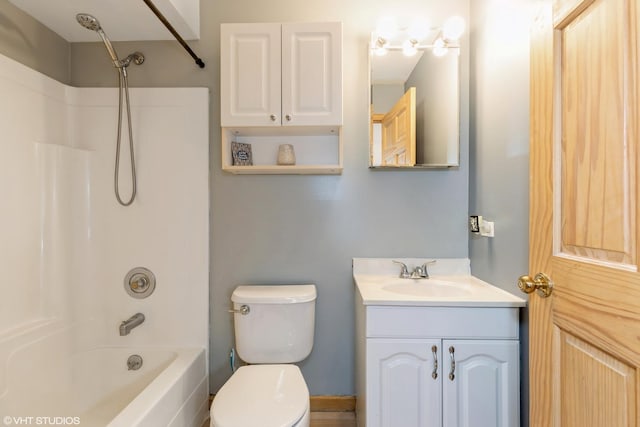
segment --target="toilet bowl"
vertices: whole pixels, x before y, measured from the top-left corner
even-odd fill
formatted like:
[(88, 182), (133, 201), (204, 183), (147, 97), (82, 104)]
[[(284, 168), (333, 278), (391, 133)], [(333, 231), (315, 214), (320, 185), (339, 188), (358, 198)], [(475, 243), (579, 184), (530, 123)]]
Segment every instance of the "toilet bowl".
[(250, 365), (239, 368), (217, 393), (211, 408), (211, 427), (308, 427), (310, 415), (309, 394), (306, 384), (298, 367), (294, 365)]
[(310, 421), (309, 391), (300, 370), (294, 363), (305, 359), (312, 350), (314, 334), (316, 289), (314, 285), (281, 285), (277, 286), (238, 286), (232, 294), (235, 336), (238, 356), (250, 365), (239, 367), (216, 394), (210, 410), (211, 419), (210, 427), (309, 427)]

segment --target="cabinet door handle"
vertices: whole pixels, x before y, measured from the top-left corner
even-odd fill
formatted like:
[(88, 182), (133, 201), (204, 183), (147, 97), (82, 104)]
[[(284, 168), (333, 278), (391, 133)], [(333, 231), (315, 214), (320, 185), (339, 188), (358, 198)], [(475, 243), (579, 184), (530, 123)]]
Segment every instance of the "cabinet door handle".
[(435, 380), (437, 379), (438, 375), (437, 370), (438, 372), (438, 366), (437, 351), (438, 349), (436, 345), (433, 345), (431, 349), (433, 354), (434, 360), (434, 365), (432, 374), (432, 378)]
[(277, 116), (275, 114), (271, 114), (270, 116), (270, 120), (273, 122), (275, 122), (277, 120)]
[(292, 117), (291, 115), (287, 114), (286, 116), (285, 114), (285, 118), (287, 121), (291, 121)]
[(451, 361), (450, 369), (449, 378), (452, 382), (455, 378), (455, 369), (456, 365), (455, 360), (455, 350), (453, 346), (449, 346), (449, 350)]

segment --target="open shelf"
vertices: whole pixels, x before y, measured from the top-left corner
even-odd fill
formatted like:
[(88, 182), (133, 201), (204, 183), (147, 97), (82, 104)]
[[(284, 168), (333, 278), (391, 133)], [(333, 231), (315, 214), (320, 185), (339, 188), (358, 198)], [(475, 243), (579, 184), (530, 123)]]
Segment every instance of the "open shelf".
[[(222, 128), (222, 169), (227, 172), (235, 174), (341, 174), (343, 169), (342, 162), (342, 142), (341, 127), (296, 127), (281, 126), (264, 128), (249, 127)], [(231, 146), (232, 141), (251, 144), (253, 165), (249, 166), (233, 165)], [(296, 159), (296, 165), (277, 165), (278, 148), (280, 144), (291, 144), (294, 148)]]

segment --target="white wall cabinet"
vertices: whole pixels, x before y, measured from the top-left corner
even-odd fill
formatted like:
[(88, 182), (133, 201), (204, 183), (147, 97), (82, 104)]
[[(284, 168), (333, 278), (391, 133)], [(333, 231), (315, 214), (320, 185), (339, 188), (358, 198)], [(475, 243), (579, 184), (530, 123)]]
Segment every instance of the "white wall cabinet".
[(514, 427), (519, 425), (519, 364), (518, 309), (509, 307), (406, 307), (366, 306), (357, 307), (357, 387), (358, 427)]
[[(341, 140), (342, 108), (342, 23), (253, 23), (249, 24), (221, 24), (221, 89), (222, 165), (224, 170), (235, 173), (340, 173), (342, 169), (342, 144)], [(230, 146), (231, 141), (251, 143), (254, 162), (252, 166), (233, 165)], [(278, 141), (294, 145), (297, 160), (295, 166), (280, 166), (276, 164)]]

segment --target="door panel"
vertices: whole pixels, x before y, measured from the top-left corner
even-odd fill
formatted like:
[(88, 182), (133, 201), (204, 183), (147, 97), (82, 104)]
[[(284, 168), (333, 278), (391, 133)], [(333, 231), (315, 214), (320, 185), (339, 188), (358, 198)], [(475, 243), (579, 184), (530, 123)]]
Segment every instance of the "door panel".
[(619, 360), (567, 332), (558, 329), (556, 343), (559, 353), (559, 368), (555, 381), (558, 386), (560, 399), (556, 401), (556, 413), (560, 415), (560, 425), (585, 426), (627, 426), (635, 424), (633, 406), (628, 403), (635, 401), (636, 373), (634, 367)]
[(281, 35), (280, 24), (221, 24), (221, 126), (279, 126), (281, 109)]
[(628, 108), (625, 91), (626, 64), (629, 52), (624, 43), (627, 26), (618, 24), (624, 21), (625, 5), (623, 1), (600, 0), (595, 2), (558, 30), (561, 41), (560, 57), (561, 65), (561, 122), (560, 129), (562, 137), (561, 164), (562, 176), (560, 192), (562, 200), (560, 219), (562, 235), (556, 239), (561, 242), (560, 253), (594, 260), (625, 264), (635, 266), (635, 203), (635, 187), (633, 179), (636, 172), (632, 145), (628, 144), (625, 112)]
[(519, 425), (519, 341), (481, 340), (468, 341), (458, 340), (444, 340), (443, 345), (443, 427), (473, 427), (477, 426), (514, 427)]
[[(441, 361), (440, 340), (368, 339), (367, 344), (367, 365), (371, 373), (367, 380), (367, 399), (372, 416), (367, 419), (367, 427), (416, 427), (437, 426), (441, 425), (441, 368), (436, 365), (433, 351)], [(434, 367), (437, 375), (433, 377)]]
[(390, 166), (415, 166), (416, 128), (415, 107), (416, 91), (415, 87), (410, 87), (392, 108), (389, 112), (385, 114), (382, 120), (382, 155), (383, 165)]
[(342, 125), (342, 58), (341, 54), (342, 32), (341, 23), (288, 23), (282, 25), (282, 103), (283, 125)]

